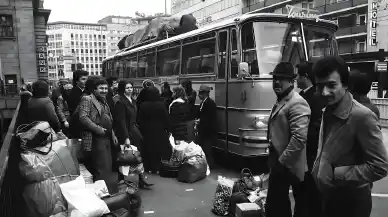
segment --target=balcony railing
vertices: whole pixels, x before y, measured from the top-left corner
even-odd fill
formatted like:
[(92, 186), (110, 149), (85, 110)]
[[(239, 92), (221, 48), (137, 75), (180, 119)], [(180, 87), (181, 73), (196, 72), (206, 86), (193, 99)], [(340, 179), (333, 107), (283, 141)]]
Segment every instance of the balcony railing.
[[(320, 1), (316, 1), (316, 6), (315, 10), (318, 10), (320, 14), (331, 13), (329, 12), (338, 11), (344, 9), (351, 8), (368, 3), (368, 0), (354, 0), (342, 1), (335, 3), (329, 4), (329, 1), (327, 0), (325, 1)], [(324, 2), (325, 2), (327, 3), (325, 4)], [(356, 9), (359, 10), (361, 9)]]
[(2, 143), (0, 151), (0, 217), (21, 217), (20, 206), (22, 204), (21, 187), (21, 178), (18, 172), (18, 158), (21, 155), (18, 155), (16, 141), (14, 137), (14, 133), (18, 125), (20, 102), (14, 114), (6, 135)]
[(367, 26), (365, 25), (357, 25), (355, 26), (343, 28), (339, 28), (336, 33), (336, 36), (341, 36), (357, 34), (362, 33), (367, 33)]

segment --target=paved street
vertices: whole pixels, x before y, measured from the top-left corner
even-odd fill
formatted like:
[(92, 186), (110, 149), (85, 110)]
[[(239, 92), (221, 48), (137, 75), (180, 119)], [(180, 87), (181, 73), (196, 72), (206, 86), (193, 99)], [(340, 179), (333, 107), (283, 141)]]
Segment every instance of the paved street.
[[(181, 183), (174, 179), (162, 178), (155, 175), (151, 175), (148, 177), (151, 183), (156, 183), (152, 190), (143, 190), (141, 191), (143, 202), (141, 217), (147, 217), (151, 216), (160, 217), (211, 217), (215, 216), (211, 211), (212, 204), (217, 182), (218, 175), (234, 178), (238, 178), (238, 169), (228, 169), (222, 168), (211, 172), (210, 176), (203, 180), (192, 184)], [(373, 193), (373, 208), (371, 217), (383, 217), (387, 216), (388, 210), (388, 178), (386, 178), (374, 184)], [(383, 129), (384, 139), (384, 143), (388, 151), (388, 129)]]

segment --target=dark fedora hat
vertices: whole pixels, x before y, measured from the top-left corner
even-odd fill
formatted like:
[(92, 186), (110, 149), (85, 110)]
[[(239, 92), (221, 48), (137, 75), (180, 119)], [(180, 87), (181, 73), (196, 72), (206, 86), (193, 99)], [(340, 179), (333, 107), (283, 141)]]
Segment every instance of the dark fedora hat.
[(272, 73), (270, 73), (271, 75), (284, 78), (295, 78), (296, 76), (296, 74), (294, 70), (293, 64), (289, 62), (280, 62), (279, 65), (278, 63)]

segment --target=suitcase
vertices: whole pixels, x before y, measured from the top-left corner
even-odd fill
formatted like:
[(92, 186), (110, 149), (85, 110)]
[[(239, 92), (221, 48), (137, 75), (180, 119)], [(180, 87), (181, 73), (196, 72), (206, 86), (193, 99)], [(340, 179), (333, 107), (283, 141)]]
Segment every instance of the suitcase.
[(263, 217), (263, 212), (260, 208), (256, 203), (241, 203), (236, 205), (236, 212), (235, 217)]
[(169, 160), (163, 160), (162, 159), (161, 164), (159, 171), (159, 175), (162, 177), (169, 178), (176, 178), (178, 175), (179, 170), (180, 166), (180, 163)]
[(137, 194), (129, 194), (125, 192), (121, 192), (101, 199), (108, 205), (109, 210), (116, 210), (123, 209), (123, 208), (129, 211), (132, 217), (133, 216), (137, 216), (139, 212), (141, 205), (141, 197)]
[(130, 213), (127, 209), (121, 208), (123, 209), (119, 209), (107, 214), (104, 214), (103, 217), (131, 217)]

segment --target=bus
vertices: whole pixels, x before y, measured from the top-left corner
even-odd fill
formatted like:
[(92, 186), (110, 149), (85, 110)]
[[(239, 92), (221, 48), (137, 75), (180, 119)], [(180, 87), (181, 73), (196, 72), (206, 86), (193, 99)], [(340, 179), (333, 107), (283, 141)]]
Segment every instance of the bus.
[[(164, 82), (168, 82), (172, 88), (180, 83), (183, 79), (192, 81), (193, 89), (197, 91), (202, 83), (211, 87), (210, 97), (217, 103), (218, 141), (213, 147), (224, 152), (245, 157), (268, 156), (267, 124), (272, 107), (277, 100), (272, 88), (272, 78), (270, 74), (278, 63), (284, 61), (290, 61), (294, 66), (303, 61), (315, 61), (322, 56), (338, 55), (338, 50), (335, 38), (335, 33), (338, 27), (334, 22), (306, 16), (299, 17), (279, 14), (259, 13), (251, 13), (210, 25), (179, 35), (136, 47), (127, 49), (107, 58), (103, 62), (103, 77), (115, 76), (121, 79), (131, 79), (139, 88), (145, 79), (150, 79), (159, 87)], [(198, 98), (196, 104), (200, 103)]]

